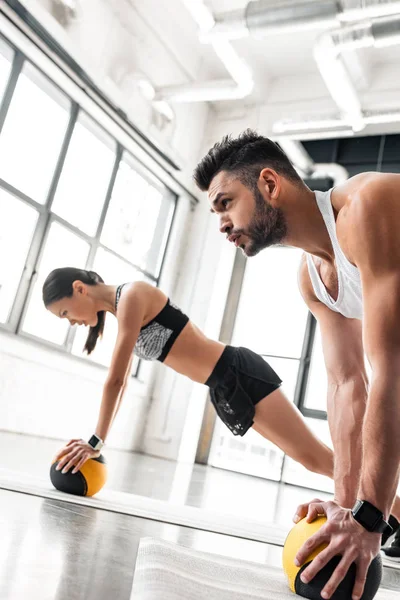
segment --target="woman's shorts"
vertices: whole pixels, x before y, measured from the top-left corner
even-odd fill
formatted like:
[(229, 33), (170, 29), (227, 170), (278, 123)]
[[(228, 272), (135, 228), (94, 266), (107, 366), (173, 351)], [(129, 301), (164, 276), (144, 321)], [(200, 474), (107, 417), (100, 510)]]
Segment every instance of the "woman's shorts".
[(280, 387), (282, 380), (262, 357), (246, 348), (226, 346), (206, 384), (210, 389), (211, 400), (219, 416), (228, 428), (236, 435), (243, 436), (252, 425), (255, 412), (255, 405), (264, 398)]

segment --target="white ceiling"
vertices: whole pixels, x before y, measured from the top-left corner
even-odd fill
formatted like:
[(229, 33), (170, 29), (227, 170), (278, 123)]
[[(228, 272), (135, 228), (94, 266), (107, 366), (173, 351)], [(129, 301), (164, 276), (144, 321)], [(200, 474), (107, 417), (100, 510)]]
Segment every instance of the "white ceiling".
[[(280, 119), (291, 118), (298, 112), (302, 114), (308, 109), (303, 99), (312, 100), (314, 92), (320, 112), (332, 113), (339, 112), (324, 83), (313, 56), (313, 50), (316, 40), (325, 29), (321, 28), (316, 30), (275, 33), (261, 39), (247, 37), (231, 42), (239, 57), (245, 61), (252, 71), (255, 85), (251, 94), (242, 100), (215, 102), (212, 107), (220, 114), (246, 107), (258, 106), (268, 112), (268, 104), (280, 107), (277, 115)], [(143, 71), (148, 71), (156, 87), (195, 83), (228, 77), (224, 66), (209, 44), (199, 42), (197, 26), (182, 0), (118, 0), (117, 4), (125, 9), (128, 5), (133, 13), (128, 21), (138, 34), (140, 20), (155, 33), (158, 47), (149, 52), (148, 63), (140, 65)], [(371, 48), (343, 53), (343, 60), (360, 95), (361, 102), (370, 110), (389, 109), (400, 109), (400, 45), (379, 49)], [(205, 4), (215, 16), (228, 11), (243, 9), (248, 0), (205, 0)], [(270, 0), (271, 6), (276, 4), (277, 0)], [(399, 92), (397, 98), (394, 92), (397, 88)]]

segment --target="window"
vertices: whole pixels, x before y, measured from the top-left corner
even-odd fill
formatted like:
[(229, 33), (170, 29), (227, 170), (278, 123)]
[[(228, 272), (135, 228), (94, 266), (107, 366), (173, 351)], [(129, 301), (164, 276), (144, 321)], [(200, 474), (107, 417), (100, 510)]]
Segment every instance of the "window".
[(233, 343), (249, 347), (254, 351), (264, 355), (300, 358), (308, 312), (299, 292), (297, 282), (297, 275), (301, 254), (300, 250), (289, 248), (271, 248), (266, 252), (262, 252), (255, 257), (247, 261), (246, 268), (235, 324)]
[[(67, 320), (57, 319), (43, 308), (42, 287), (45, 278), (55, 267), (72, 266), (96, 270), (108, 284), (142, 280), (157, 286), (174, 212), (176, 197), (163, 182), (140, 163), (108, 130), (116, 131), (115, 124), (105, 115), (101, 125), (45, 76), (18, 51), (13, 50), (0, 36), (0, 101), (7, 88), (9, 102), (0, 105), (0, 122), (4, 122), (0, 134), (0, 252), (3, 259), (0, 263), (0, 326), (22, 335), (33, 336), (80, 356), (88, 331), (84, 329), (71, 328)], [(109, 364), (116, 333), (116, 320), (109, 316), (106, 321), (104, 339), (89, 358), (101, 364)]]
[(0, 322), (5, 323), (8, 319), (21, 277), (37, 221), (38, 213), (35, 209), (0, 188), (0, 308)]
[(173, 215), (174, 206), (173, 197), (165, 197), (166, 189), (160, 187), (160, 183), (150, 181), (139, 173), (132, 165), (132, 160), (127, 157), (120, 164), (116, 179), (101, 238), (102, 243), (121, 255), (145, 271), (157, 277), (160, 271), (162, 257), (164, 253)]
[(115, 158), (116, 144), (90, 119), (84, 115), (76, 123), (54, 199), (52, 210), (61, 217), (89, 235), (95, 236), (110, 180)]
[(44, 309), (42, 299), (42, 286), (48, 274), (56, 268), (73, 265), (79, 268), (85, 268), (89, 250), (89, 245), (82, 239), (55, 221), (50, 228), (39, 267), (37, 278), (32, 289), (32, 293), (29, 303), (29, 307), (23, 322), (23, 331), (57, 344), (63, 344), (68, 328), (68, 320), (57, 319), (50, 313)]
[[(282, 390), (293, 402), (302, 351), (308, 313), (297, 287), (297, 273), (302, 252), (292, 248), (279, 248), (272, 248), (247, 261), (241, 290), (232, 339), (232, 344), (248, 347), (262, 356), (283, 380)], [(253, 430), (249, 430), (243, 438), (238, 439), (217, 419), (208, 464), (280, 481), (284, 455), (282, 451)]]
[(65, 134), (69, 118), (69, 109), (70, 103), (65, 96), (31, 65), (26, 64), (19, 76), (18, 80), (0, 137), (0, 177), (26, 195), (39, 203), (45, 204)]
[(308, 382), (304, 405), (306, 408), (326, 411), (327, 401), (327, 377), (323, 354), (322, 347), (322, 342), (319, 328), (317, 325), (315, 336), (312, 353), (312, 357)]

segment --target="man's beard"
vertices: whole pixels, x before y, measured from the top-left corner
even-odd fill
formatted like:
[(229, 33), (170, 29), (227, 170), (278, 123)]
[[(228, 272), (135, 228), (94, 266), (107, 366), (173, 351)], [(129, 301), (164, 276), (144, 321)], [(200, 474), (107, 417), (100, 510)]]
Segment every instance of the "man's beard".
[(255, 206), (255, 210), (247, 230), (243, 232), (250, 240), (247, 246), (243, 247), (243, 252), (249, 257), (254, 256), (267, 247), (281, 243), (285, 237), (287, 232), (287, 226), (283, 211), (279, 208), (275, 208), (265, 201), (260, 191), (257, 188), (254, 192)]

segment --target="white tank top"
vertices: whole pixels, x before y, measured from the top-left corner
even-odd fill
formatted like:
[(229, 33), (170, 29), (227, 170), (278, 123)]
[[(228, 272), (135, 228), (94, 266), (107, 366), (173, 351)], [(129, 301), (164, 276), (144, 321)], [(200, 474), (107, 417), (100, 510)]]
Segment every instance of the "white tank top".
[(336, 301), (330, 296), (321, 279), (318, 271), (313, 259), (313, 255), (306, 253), (308, 268), (311, 280), (316, 297), (329, 308), (334, 311), (339, 313), (348, 318), (353, 318), (362, 319), (363, 314), (362, 297), (362, 288), (360, 274), (358, 269), (347, 260), (339, 245), (336, 233), (336, 225), (335, 218), (331, 202), (331, 189), (326, 192), (315, 191), (316, 201), (326, 226), (332, 245), (334, 251), (338, 281), (338, 296)]

